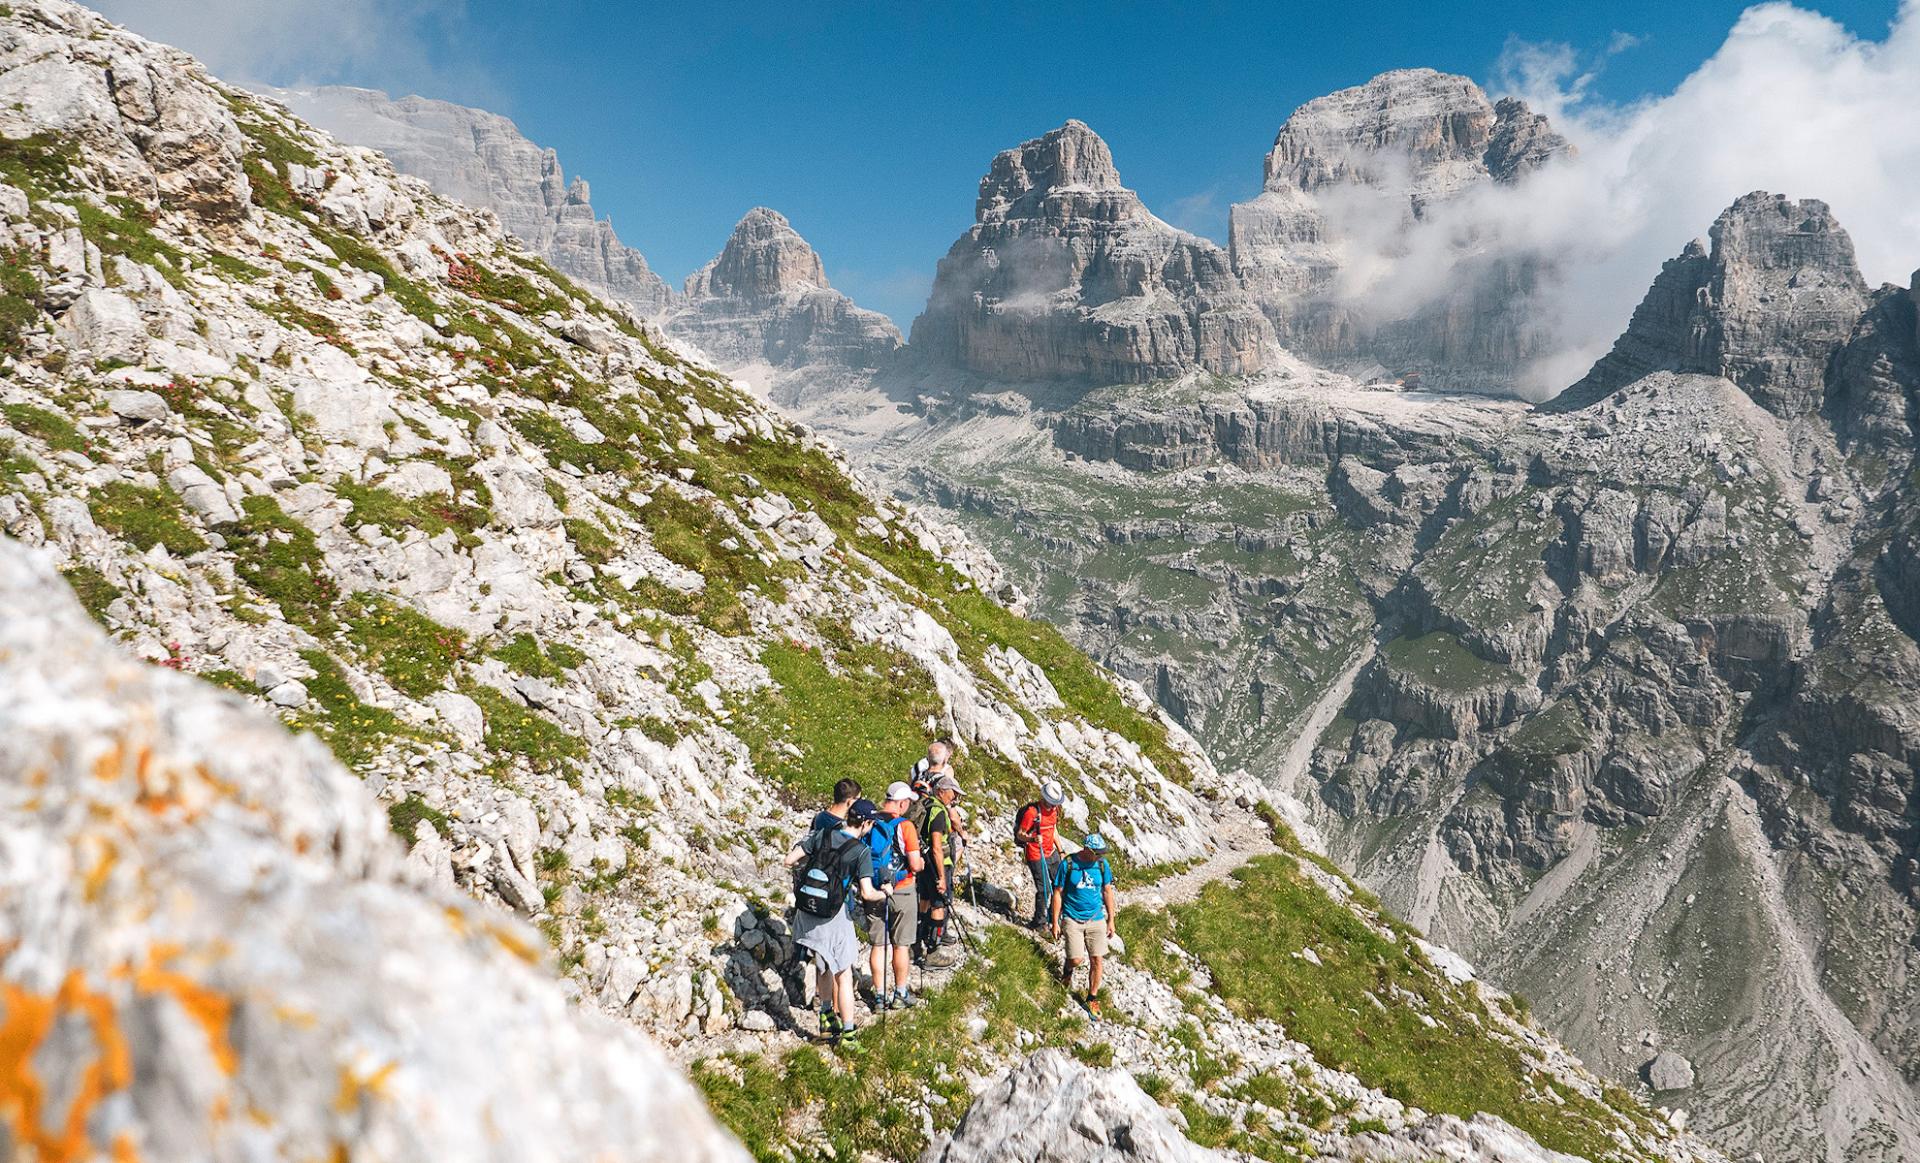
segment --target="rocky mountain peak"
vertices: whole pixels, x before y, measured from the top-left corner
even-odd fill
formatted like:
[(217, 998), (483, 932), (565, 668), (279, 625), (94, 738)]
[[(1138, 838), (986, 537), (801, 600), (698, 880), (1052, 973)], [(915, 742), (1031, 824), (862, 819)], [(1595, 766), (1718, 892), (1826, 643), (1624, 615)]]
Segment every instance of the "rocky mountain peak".
[(1055, 217), (1104, 206), (1116, 215), (1146, 214), (1138, 198), (1123, 187), (1109, 148), (1101, 137), (1080, 120), (1069, 120), (1063, 126), (996, 155), (982, 180), (976, 207), (976, 221), (985, 223), (1032, 217)]
[(1494, 103), (1472, 80), (1426, 68), (1384, 72), (1366, 83), (1307, 102), (1285, 120), (1265, 161), (1263, 193), (1231, 209), (1229, 246), (1233, 267), (1268, 315), (1283, 345), (1324, 362), (1444, 375), (1464, 387), (1487, 391), (1535, 354), (1541, 331), (1524, 317), (1529, 293), (1550, 255), (1537, 260), (1486, 259), (1464, 252), (1451, 288), (1437, 300), (1384, 316), (1365, 289), (1343, 285), (1342, 273), (1375, 258), (1388, 266), (1433, 206), (1491, 184), (1512, 184), (1573, 149), (1544, 118), (1513, 97)]
[(1868, 291), (1850, 240), (1825, 203), (1755, 191), (1736, 200), (1714, 223), (1707, 242), (1695, 240), (1665, 266), (1611, 351), (1582, 379), (1554, 402), (1561, 409), (1588, 405), (1655, 371), (1695, 372), (1729, 378), (1771, 411), (1788, 416), (1808, 413), (1821, 405), (1829, 359), (1846, 340), (1868, 306)]
[(859, 307), (829, 284), (820, 256), (779, 211), (757, 206), (740, 219), (720, 254), (687, 278), (682, 304), (662, 321), (668, 332), (696, 345), (721, 366), (738, 371), (752, 366), (788, 369), (804, 366), (830, 371), (877, 369), (904, 344), (899, 330), (886, 316)]
[(829, 284), (819, 255), (793, 228), (783, 214), (765, 207), (754, 207), (738, 222), (719, 256), (687, 279), (686, 292), (689, 296), (733, 296), (751, 300), (768, 300), (799, 288), (827, 288)]
[(1361, 85), (1302, 104), (1282, 125), (1266, 163), (1266, 188), (1312, 192), (1343, 184), (1399, 188), (1416, 201), (1449, 195), (1487, 178), (1508, 181), (1551, 158), (1570, 151), (1570, 145), (1518, 99), (1508, 98), (1495, 105), (1471, 79), (1422, 68), (1386, 72)]
[(981, 182), (975, 224), (942, 259), (926, 311), (914, 322), (913, 343), (936, 359), (977, 372), (1018, 380), (1078, 379), (1099, 382), (1132, 382), (1176, 376), (1199, 367), (1222, 374), (1252, 373), (1264, 365), (1272, 333), (1235, 279), (1225, 252), (1209, 241), (1176, 229), (1152, 215), (1135, 192), (1123, 186), (1106, 143), (1082, 122), (1073, 121), (995, 156)]

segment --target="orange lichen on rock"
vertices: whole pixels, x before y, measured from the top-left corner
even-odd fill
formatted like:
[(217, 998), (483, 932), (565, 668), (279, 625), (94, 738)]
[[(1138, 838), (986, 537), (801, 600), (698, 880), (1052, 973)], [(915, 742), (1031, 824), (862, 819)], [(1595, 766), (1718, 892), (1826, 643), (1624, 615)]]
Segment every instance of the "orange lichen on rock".
[(230, 1026), (234, 1002), (231, 998), (167, 966), (180, 955), (178, 949), (156, 948), (148, 965), (136, 971), (133, 976), (135, 988), (142, 993), (166, 995), (174, 999), (205, 1032), (216, 1064), (225, 1075), (232, 1076), (237, 1068), (237, 1056), (230, 1039)]
[[(132, 1058), (111, 997), (89, 988), (83, 976), (74, 970), (54, 996), (35, 993), (10, 982), (0, 982), (0, 1085), (0, 1118), (10, 1130), (13, 1142), (30, 1146), (41, 1163), (66, 1163), (90, 1158), (94, 1153), (87, 1132), (88, 1121), (102, 1100), (132, 1084)], [(96, 1057), (85, 1069), (63, 1117), (43, 1109), (47, 1090), (36, 1072), (33, 1059), (56, 1022), (65, 1014), (84, 1015), (94, 1035)], [(135, 1158), (129, 1141), (125, 1155), (116, 1141), (115, 1160)]]

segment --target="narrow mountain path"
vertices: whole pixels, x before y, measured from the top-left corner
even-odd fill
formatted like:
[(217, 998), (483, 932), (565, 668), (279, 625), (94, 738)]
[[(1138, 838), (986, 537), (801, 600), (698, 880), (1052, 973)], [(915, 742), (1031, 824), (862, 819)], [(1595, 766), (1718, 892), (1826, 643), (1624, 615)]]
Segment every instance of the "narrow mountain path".
[(1145, 885), (1119, 887), (1117, 894), (1120, 905), (1136, 904), (1164, 906), (1191, 902), (1197, 898), (1208, 883), (1227, 878), (1242, 865), (1255, 857), (1280, 851), (1265, 823), (1248, 811), (1228, 803), (1215, 813), (1215, 834), (1219, 845), (1207, 859), (1190, 868)]

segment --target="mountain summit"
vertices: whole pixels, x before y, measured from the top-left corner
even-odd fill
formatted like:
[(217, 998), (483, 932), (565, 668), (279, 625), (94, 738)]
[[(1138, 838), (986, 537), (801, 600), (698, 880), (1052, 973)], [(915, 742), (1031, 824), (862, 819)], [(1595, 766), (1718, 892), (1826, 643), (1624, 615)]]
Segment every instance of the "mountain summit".
[(723, 366), (738, 370), (760, 365), (780, 369), (807, 366), (821, 371), (877, 369), (887, 362), (904, 342), (896, 326), (882, 314), (861, 308), (829, 285), (821, 258), (778, 211), (757, 206), (740, 219), (720, 254), (687, 279), (682, 301), (662, 322), (667, 332), (694, 344)]
[(1092, 382), (1132, 382), (1177, 376), (1197, 367), (1227, 375), (1257, 371), (1267, 360), (1272, 334), (1232, 273), (1225, 251), (1205, 240), (1177, 230), (1152, 215), (1135, 193), (1122, 185), (1106, 143), (1085, 124), (1073, 121), (995, 156), (981, 181), (974, 226), (956, 242), (939, 266), (926, 310), (913, 324), (913, 345), (932, 359), (1010, 380), (1074, 379)]

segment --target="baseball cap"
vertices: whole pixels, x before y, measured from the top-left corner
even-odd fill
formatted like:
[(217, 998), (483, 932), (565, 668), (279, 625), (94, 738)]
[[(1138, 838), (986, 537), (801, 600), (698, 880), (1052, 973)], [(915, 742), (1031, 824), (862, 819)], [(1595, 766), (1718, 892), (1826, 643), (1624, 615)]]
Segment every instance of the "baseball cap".
[(848, 812), (848, 823), (857, 824), (879, 819), (882, 815), (876, 805), (870, 799), (862, 798), (855, 801)]
[(910, 801), (917, 800), (920, 796), (904, 781), (895, 781), (887, 787), (884, 799), (889, 801), (900, 800)]
[(1049, 806), (1056, 806), (1064, 803), (1066, 796), (1065, 790), (1062, 784), (1056, 780), (1048, 780), (1043, 785), (1041, 791), (1042, 798)]
[(1095, 852), (1101, 852), (1107, 850), (1107, 843), (1100, 833), (1095, 832), (1087, 835), (1084, 842), (1084, 847), (1088, 850)]
[(932, 790), (937, 791), (951, 790), (957, 794), (964, 794), (956, 777), (950, 772), (939, 777), (932, 785)]

